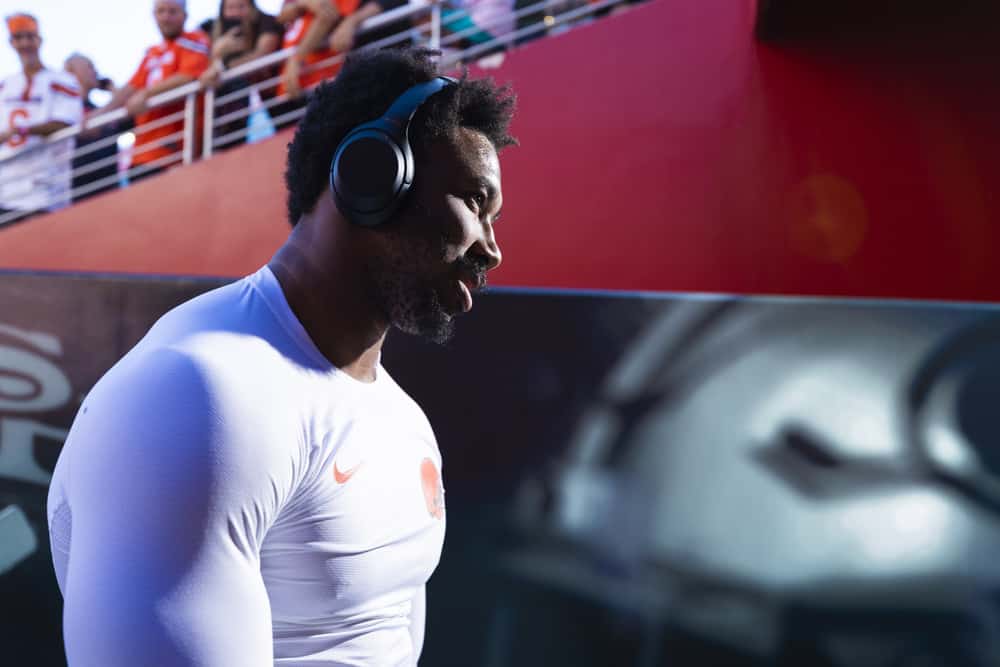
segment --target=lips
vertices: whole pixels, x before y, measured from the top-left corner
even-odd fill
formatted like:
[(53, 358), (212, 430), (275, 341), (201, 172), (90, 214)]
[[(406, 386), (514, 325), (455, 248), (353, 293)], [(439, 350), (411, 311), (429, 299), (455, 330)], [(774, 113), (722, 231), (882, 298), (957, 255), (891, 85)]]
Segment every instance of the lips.
[(480, 274), (472, 273), (463, 273), (458, 280), (458, 285), (461, 296), (462, 311), (467, 312), (472, 309), (473, 301), (473, 293), (481, 288), (484, 282), (483, 278)]

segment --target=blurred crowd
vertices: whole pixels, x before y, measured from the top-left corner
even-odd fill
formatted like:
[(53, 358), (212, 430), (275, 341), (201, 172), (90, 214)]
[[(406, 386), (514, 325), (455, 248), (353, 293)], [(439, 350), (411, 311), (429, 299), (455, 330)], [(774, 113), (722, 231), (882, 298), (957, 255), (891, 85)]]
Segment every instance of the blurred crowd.
[[(163, 40), (144, 52), (132, 77), (120, 85), (100, 76), (91, 58), (78, 52), (66, 58), (61, 71), (48, 67), (39, 60), (42, 34), (38, 20), (28, 13), (16, 13), (5, 18), (11, 44), (23, 67), (0, 81), (0, 225), (43, 211), (58, 209), (76, 200), (153, 175), (180, 162), (186, 149), (191, 157), (202, 154), (204, 98), (199, 95), (194, 109), (185, 109), (185, 101), (151, 105), (152, 98), (197, 81), (212, 97), (212, 150), (263, 138), (298, 117), (312, 87), (336, 74), (341, 54), (364, 45), (392, 46), (412, 43), (411, 34), (427, 16), (399, 18), (372, 30), (358, 31), (364, 20), (407, 4), (408, 0), (285, 0), (277, 16), (261, 11), (252, 0), (221, 0), (217, 15), (189, 28), (186, 0), (153, 0), (153, 17)], [(524, 6), (523, 0), (448, 0), (442, 4), (442, 27), (453, 50), (487, 44), (517, 29), (515, 6)], [(48, 136), (97, 116), (105, 121), (89, 123), (79, 134), (54, 141)], [(185, 136), (185, 114), (195, 118), (195, 131)], [(99, 106), (92, 101), (93, 91), (105, 91), (106, 102)], [(288, 57), (275, 56), (263, 67), (260, 59), (290, 48)], [(124, 109), (124, 117), (107, 123), (107, 112)]]

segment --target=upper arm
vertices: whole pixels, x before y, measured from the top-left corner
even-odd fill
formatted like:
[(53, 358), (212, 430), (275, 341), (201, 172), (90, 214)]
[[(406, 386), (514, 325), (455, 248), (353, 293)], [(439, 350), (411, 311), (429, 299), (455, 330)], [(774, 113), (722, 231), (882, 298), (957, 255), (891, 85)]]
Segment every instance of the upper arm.
[(304, 14), (305, 10), (297, 0), (285, 0), (279, 12), (276, 17), (278, 24), (288, 24), (295, 20)]
[(358, 23), (360, 23), (382, 12), (383, 10), (381, 5), (376, 0), (369, 0), (368, 2), (364, 2), (356, 11), (353, 16)]
[(300, 0), (300, 3), (304, 5), (311, 12), (316, 16), (317, 20), (334, 20), (339, 13), (330, 0)]
[(64, 634), (69, 664), (120, 667), (148, 664), (209, 667), (233, 665), (263, 666), (272, 664), (270, 610), (253, 550), (241, 536), (245, 530), (247, 503), (234, 483), (242, 478), (235, 445), (226, 442), (227, 432), (206, 382), (191, 362), (177, 353), (164, 352), (98, 386), (88, 397), (68, 437), (71, 476), (67, 484), (72, 530), (65, 595)]
[(261, 33), (258, 37), (255, 49), (255, 57), (260, 57), (274, 52), (280, 47), (281, 37), (278, 33), (268, 32), (266, 33)]
[(114, 91), (110, 100), (105, 106), (97, 110), (97, 113), (101, 113), (121, 107), (138, 89), (130, 82)]

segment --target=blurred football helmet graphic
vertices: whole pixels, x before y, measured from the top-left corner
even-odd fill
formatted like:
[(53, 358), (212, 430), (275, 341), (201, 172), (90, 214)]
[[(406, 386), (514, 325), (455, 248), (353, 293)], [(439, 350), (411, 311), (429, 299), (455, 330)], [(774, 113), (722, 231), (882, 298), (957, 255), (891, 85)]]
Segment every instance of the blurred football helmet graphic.
[[(808, 664), (858, 667), (975, 666), (993, 664), (1000, 654), (1000, 557), (1000, 319), (991, 308), (934, 304), (709, 298), (667, 299), (663, 310), (625, 350), (549, 476), (524, 482), (516, 507), (525, 545), (503, 560), (514, 590), (544, 589), (549, 597), (602, 608), (617, 618), (636, 618), (635, 655), (616, 664)], [(494, 630), (509, 633), (515, 597), (510, 593)], [(545, 625), (518, 619), (518, 637)]]

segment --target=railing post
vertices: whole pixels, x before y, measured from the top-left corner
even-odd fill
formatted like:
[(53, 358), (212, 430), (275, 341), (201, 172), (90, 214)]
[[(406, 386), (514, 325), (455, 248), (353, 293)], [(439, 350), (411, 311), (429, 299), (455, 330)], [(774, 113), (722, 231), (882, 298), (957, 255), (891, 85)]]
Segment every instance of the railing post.
[(187, 95), (185, 99), (184, 115), (183, 156), (183, 164), (187, 165), (192, 163), (194, 158), (194, 143), (196, 127), (195, 118), (196, 114), (195, 112), (197, 92), (192, 92)]
[(431, 32), (429, 45), (431, 49), (439, 49), (441, 40), (441, 7), (440, 2), (434, 0), (432, 4), (431, 13)]
[(204, 93), (203, 128), (203, 144), (202, 157), (206, 159), (212, 156), (213, 147), (214, 100), (215, 92), (214, 88), (208, 87)]

